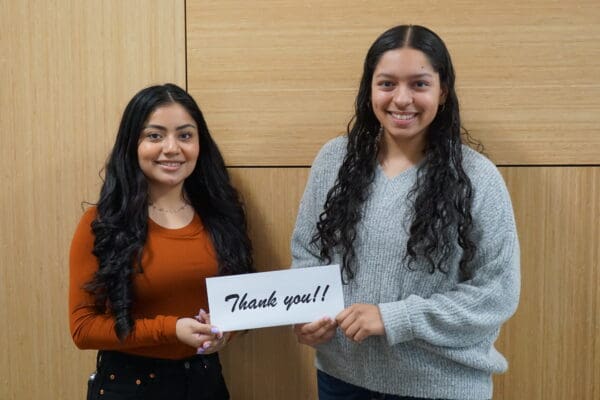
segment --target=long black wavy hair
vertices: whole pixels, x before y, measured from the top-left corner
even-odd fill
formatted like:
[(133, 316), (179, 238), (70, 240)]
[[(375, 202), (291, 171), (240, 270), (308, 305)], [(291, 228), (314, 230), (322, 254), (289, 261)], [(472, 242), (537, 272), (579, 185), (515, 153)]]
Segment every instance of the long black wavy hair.
[(447, 273), (449, 269), (444, 263), (457, 242), (463, 251), (459, 266), (461, 272), (468, 277), (467, 265), (473, 258), (477, 245), (469, 238), (473, 227), (471, 211), (472, 185), (462, 166), (462, 143), (476, 144), (480, 151), (483, 147), (468, 135), (467, 131), (461, 128), (458, 99), (455, 90), (455, 73), (448, 50), (440, 37), (427, 28), (416, 25), (402, 25), (389, 29), (377, 38), (368, 51), (364, 63), (364, 69), (355, 103), (355, 114), (348, 124), (347, 129), (348, 142), (347, 153), (339, 170), (336, 182), (329, 192), (317, 225), (317, 230), (311, 242), (319, 247), (321, 259), (330, 262), (334, 248), (342, 251), (342, 275), (353, 280), (354, 272), (356, 227), (361, 218), (361, 209), (369, 194), (370, 186), (374, 178), (379, 148), (380, 123), (376, 117), (371, 104), (371, 87), (373, 74), (384, 52), (401, 48), (411, 48), (423, 52), (440, 78), (441, 85), (447, 94), (427, 132), (424, 158), (418, 169), (416, 185), (410, 191), (408, 200), (412, 202), (413, 212), (405, 256), (409, 268), (419, 259), (424, 260), (432, 274), (437, 270)]
[(202, 113), (194, 99), (183, 89), (173, 84), (145, 87), (130, 100), (124, 111), (114, 146), (105, 166), (105, 176), (97, 205), (97, 216), (91, 226), (95, 237), (93, 253), (98, 259), (99, 267), (93, 278), (85, 287), (93, 295), (99, 312), (109, 311), (115, 319), (115, 332), (121, 341), (135, 328), (131, 310), (134, 299), (132, 280), (135, 273), (143, 273), (141, 260), (148, 229), (148, 204), (149, 200), (147, 180), (139, 166), (137, 152), (139, 137), (148, 118), (157, 108), (175, 103), (184, 107), (197, 124), (201, 151), (194, 170), (184, 182), (186, 197), (210, 234), (218, 257), (219, 274), (224, 275), (251, 272), (253, 263), (245, 213), (237, 192), (232, 185), (221, 154), (210, 133)]

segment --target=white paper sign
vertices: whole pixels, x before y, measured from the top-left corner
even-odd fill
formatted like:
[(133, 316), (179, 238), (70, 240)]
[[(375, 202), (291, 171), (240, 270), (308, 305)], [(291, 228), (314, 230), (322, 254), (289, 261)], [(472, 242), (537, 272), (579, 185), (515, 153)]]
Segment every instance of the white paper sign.
[(211, 324), (223, 331), (239, 330), (299, 323), (311, 322), (326, 316), (333, 318), (344, 308), (343, 296), (339, 264), (326, 266), (293, 269), (268, 272), (210, 278), (206, 278), (209, 305), (210, 309)]

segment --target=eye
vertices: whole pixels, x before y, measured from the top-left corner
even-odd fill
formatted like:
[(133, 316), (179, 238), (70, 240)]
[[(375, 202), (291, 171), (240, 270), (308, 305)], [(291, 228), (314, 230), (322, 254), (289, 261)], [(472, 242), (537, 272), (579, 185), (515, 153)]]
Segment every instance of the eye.
[(414, 84), (415, 87), (421, 89), (421, 88), (425, 88), (429, 86), (429, 82), (421, 80), (417, 81)]
[(179, 134), (179, 138), (182, 140), (187, 141), (192, 139), (193, 137), (193, 133), (191, 132), (183, 132)]
[(387, 81), (381, 81), (377, 83), (378, 84), (376, 85), (385, 90), (390, 89), (392, 89), (395, 85), (395, 83), (391, 81), (385, 80)]
[(152, 141), (159, 141), (161, 138), (162, 140), (162, 134), (157, 132), (149, 132), (147, 133), (146, 133), (145, 137)]

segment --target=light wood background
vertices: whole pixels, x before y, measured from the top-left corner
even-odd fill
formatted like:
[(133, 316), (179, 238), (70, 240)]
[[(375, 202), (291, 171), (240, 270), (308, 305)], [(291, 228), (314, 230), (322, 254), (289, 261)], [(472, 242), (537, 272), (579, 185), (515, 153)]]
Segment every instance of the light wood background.
[(562, 1), (534, 0), (403, 1), (391, 0), (365, 1), (289, 1), (256, 0), (251, 3), (237, 0), (208, 1), (190, 0), (187, 4), (188, 38), (188, 79), (190, 91), (201, 99), (211, 124), (220, 134), (219, 141), (230, 165), (309, 165), (323, 141), (343, 131), (350, 117), (366, 51), (375, 38), (387, 28), (402, 23), (427, 25), (443, 37), (451, 52), (457, 72), (458, 93), (462, 102), (464, 122), (473, 134), (484, 142), (498, 164), (597, 164), (600, 150), (599, 124), (600, 72), (600, 7), (597, 0)]
[[(290, 263), (289, 239), (310, 164), (319, 147), (328, 139), (345, 131), (367, 47), (386, 28), (399, 23), (418, 23), (431, 27), (448, 42), (458, 74), (458, 88), (466, 127), (485, 144), (492, 159), (500, 165), (512, 196), (522, 245), (522, 296), (519, 310), (504, 328), (497, 345), (509, 360), (509, 372), (495, 378), (495, 400), (594, 400), (600, 398), (600, 72), (600, 4), (595, 1), (404, 1), (294, 1), (106, 0), (101, 2), (66, 0), (0, 0), (0, 135), (0, 173), (3, 189), (0, 195), (0, 319), (6, 325), (0, 334), (0, 399), (84, 399), (86, 377), (93, 368), (93, 351), (78, 351), (70, 340), (67, 319), (67, 254), (72, 233), (81, 213), (80, 201), (96, 199), (100, 182), (97, 174), (113, 142), (122, 109), (132, 95), (146, 85), (170, 81), (187, 87), (199, 102), (247, 205), (259, 270), (285, 269)], [(313, 351), (297, 344), (288, 327), (255, 330), (236, 339), (222, 355), (225, 372), (234, 400), (315, 399)]]
[(122, 110), (135, 92), (150, 84), (169, 81), (185, 85), (185, 16), (184, 1), (111, 0), (95, 1), (0, 0), (0, 75), (2, 80), (0, 92), (0, 173), (2, 185), (0, 196), (0, 319), (4, 327), (0, 330), (0, 400), (58, 399), (83, 399), (88, 375), (93, 370), (95, 357), (92, 351), (78, 351), (72, 343), (68, 327), (67, 293), (68, 281), (68, 250), (75, 227), (82, 214), (81, 202), (97, 200), (100, 181), (98, 174), (114, 141)]

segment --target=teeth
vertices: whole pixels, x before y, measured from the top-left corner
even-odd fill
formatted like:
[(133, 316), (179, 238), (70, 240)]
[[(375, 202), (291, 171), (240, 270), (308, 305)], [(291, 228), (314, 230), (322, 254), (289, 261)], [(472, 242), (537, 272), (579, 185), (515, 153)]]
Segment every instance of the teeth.
[(160, 162), (160, 164), (165, 166), (172, 167), (177, 167), (181, 165), (181, 163), (177, 162)]
[(392, 116), (397, 119), (404, 120), (408, 120), (413, 118), (415, 114), (402, 114), (392, 113)]

